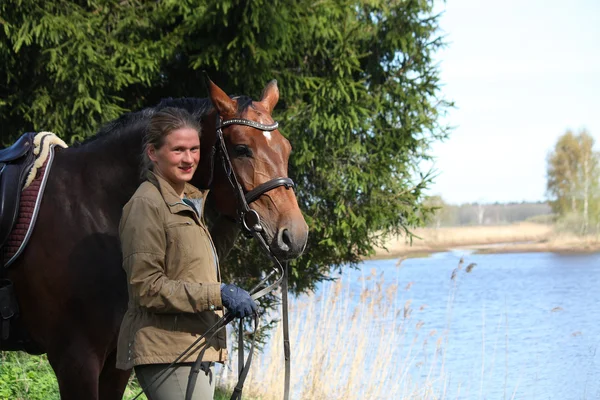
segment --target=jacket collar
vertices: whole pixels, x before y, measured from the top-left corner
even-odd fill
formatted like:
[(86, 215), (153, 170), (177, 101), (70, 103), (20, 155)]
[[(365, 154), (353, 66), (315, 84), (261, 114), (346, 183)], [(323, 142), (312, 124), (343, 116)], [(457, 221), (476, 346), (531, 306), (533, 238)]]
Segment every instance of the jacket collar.
[[(190, 207), (184, 203), (169, 182), (149, 169), (146, 178), (158, 188), (166, 204), (172, 213), (178, 213), (182, 211), (190, 211)], [(184, 194), (187, 198), (194, 199), (205, 198), (207, 191), (201, 191), (189, 183), (186, 183), (184, 189)]]

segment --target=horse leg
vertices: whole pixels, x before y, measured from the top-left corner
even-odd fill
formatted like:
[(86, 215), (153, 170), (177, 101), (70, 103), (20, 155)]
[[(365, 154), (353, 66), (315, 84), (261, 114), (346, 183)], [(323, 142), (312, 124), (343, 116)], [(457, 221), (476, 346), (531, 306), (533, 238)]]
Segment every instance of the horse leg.
[(110, 353), (105, 362), (100, 375), (99, 386), (99, 400), (121, 400), (129, 380), (131, 370), (121, 370), (116, 368), (116, 350)]
[(48, 359), (56, 375), (60, 392), (61, 400), (78, 400), (82, 399), (99, 400), (98, 395), (99, 377), (102, 363), (99, 358), (90, 347), (76, 342), (72, 342), (66, 348), (54, 349), (48, 352)]

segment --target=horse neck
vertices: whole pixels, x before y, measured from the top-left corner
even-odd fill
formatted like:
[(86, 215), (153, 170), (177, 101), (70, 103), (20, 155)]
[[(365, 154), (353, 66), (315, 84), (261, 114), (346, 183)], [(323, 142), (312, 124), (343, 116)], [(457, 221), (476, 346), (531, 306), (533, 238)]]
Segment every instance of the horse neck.
[(78, 178), (93, 195), (109, 198), (123, 205), (131, 197), (140, 183), (140, 164), (143, 139), (143, 129), (137, 129), (121, 135), (117, 138), (109, 137), (98, 139), (67, 150), (65, 154), (70, 176)]

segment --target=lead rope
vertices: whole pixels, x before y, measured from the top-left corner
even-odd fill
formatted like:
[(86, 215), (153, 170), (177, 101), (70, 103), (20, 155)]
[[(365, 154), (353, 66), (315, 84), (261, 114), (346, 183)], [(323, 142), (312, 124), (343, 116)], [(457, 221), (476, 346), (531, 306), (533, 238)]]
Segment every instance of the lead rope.
[(289, 263), (285, 262), (283, 277), (281, 286), (282, 292), (282, 312), (283, 334), (284, 355), (285, 363), (284, 390), (284, 400), (289, 400), (290, 383), (291, 373), (291, 356), (289, 335), (288, 314), (288, 285)]
[[(244, 337), (243, 339), (244, 332), (244, 328), (243, 319), (240, 319), (238, 325), (238, 383), (235, 388), (231, 398), (232, 400), (235, 396), (236, 392), (238, 389), (244, 368), (245, 361), (244, 356)], [(239, 388), (239, 396), (241, 399), (241, 389), (244, 387)], [(252, 350), (250, 354), (252, 354)], [(255, 332), (256, 335), (256, 329)]]

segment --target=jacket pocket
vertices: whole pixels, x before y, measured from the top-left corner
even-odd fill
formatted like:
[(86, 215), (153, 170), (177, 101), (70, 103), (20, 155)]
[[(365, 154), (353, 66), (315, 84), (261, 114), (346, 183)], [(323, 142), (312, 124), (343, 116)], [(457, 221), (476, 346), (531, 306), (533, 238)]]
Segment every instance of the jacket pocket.
[(196, 240), (196, 236), (193, 221), (172, 221), (166, 224), (165, 229), (167, 240), (165, 272), (170, 279), (179, 279), (181, 273), (190, 263), (191, 256)]
[(193, 222), (189, 221), (176, 221), (178, 222), (173, 222), (166, 224), (165, 228), (167, 229), (179, 227), (191, 226)]

